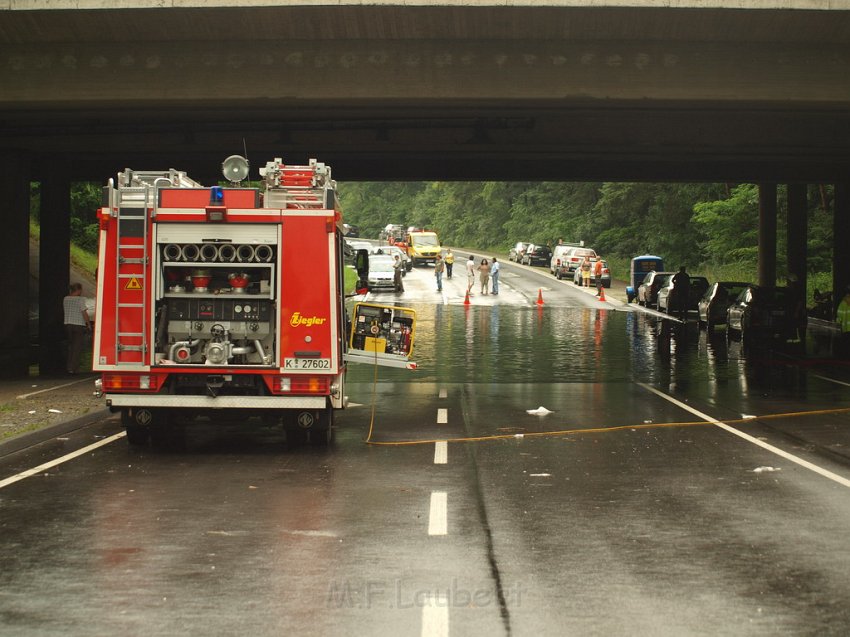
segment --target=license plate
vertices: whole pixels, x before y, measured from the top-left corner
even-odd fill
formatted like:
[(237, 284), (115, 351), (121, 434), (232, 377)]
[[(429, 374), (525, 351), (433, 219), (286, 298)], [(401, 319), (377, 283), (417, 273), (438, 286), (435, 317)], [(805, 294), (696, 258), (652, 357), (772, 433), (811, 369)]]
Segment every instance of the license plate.
[(284, 358), (284, 370), (328, 370), (332, 367), (330, 358)]

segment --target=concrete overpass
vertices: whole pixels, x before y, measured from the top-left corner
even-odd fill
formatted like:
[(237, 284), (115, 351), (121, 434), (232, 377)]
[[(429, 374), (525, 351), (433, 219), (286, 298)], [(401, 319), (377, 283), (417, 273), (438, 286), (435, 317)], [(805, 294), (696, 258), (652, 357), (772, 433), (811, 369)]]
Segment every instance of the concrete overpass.
[[(850, 173), (850, 3), (846, 0), (471, 0), (455, 2), (195, 0), (0, 0), (0, 190), (6, 199), (5, 222), (11, 237), (24, 237), (29, 180), (42, 181), (44, 237), (50, 255), (67, 251), (66, 190), (73, 179), (104, 181), (126, 166), (144, 169), (176, 167), (205, 182), (215, 180), (221, 159), (246, 148), (255, 166), (280, 155), (296, 163), (315, 156), (332, 165), (338, 179), (619, 179), (845, 183)], [(24, 313), (18, 308), (0, 324), (0, 345), (19, 343)], [(42, 276), (41, 299), (60, 297), (68, 276), (51, 264), (52, 277)], [(5, 290), (16, 282), (11, 274), (24, 260), (24, 241), (2, 256)]]

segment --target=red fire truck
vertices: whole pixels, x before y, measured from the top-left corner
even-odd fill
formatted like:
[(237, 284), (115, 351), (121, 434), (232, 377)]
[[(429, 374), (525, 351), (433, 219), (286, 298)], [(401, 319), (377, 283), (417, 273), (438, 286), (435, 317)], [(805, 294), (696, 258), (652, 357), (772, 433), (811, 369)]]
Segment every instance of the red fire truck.
[[(240, 187), (248, 172), (248, 160), (234, 155), (222, 164), (230, 186), (205, 187), (176, 170), (143, 172), (127, 169), (106, 185), (100, 213), (99, 280), (92, 369), (100, 373), (99, 390), (112, 410), (120, 412), (130, 443), (169, 446), (181, 442), (186, 424), (206, 420), (264, 421), (283, 425), (288, 439), (327, 443), (331, 438), (334, 411), (345, 406), (344, 381), (347, 361), (357, 359), (357, 352), (349, 350), (343, 283), (342, 221), (330, 168), (312, 159), (308, 165), (286, 165), (279, 157), (260, 169), (262, 188)], [(364, 361), (407, 367), (412, 344), (413, 316), (392, 307), (384, 324), (374, 327), (384, 350), (360, 355)]]

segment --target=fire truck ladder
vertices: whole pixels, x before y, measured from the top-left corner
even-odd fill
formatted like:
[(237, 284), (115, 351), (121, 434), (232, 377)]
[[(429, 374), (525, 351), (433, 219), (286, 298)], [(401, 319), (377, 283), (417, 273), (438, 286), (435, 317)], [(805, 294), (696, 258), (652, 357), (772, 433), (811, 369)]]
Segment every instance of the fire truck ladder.
[[(147, 183), (136, 186), (124, 186), (116, 190), (116, 198), (113, 210), (117, 210), (117, 233), (118, 237), (115, 297), (117, 301), (115, 309), (116, 341), (115, 361), (117, 365), (134, 365), (145, 364), (145, 356), (149, 350), (149, 333), (148, 300), (150, 296), (147, 279), (149, 264), (148, 217), (153, 208), (157, 188)], [(127, 331), (127, 326), (137, 326), (142, 331)], [(131, 352), (139, 352), (139, 355), (126, 355)]]

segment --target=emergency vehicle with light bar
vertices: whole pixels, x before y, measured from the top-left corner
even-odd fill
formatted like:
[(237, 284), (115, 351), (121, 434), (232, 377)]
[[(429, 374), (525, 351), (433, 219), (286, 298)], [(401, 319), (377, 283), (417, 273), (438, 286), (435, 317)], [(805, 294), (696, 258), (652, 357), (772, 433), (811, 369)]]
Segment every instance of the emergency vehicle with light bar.
[[(247, 422), (254, 417), (283, 426), (288, 438), (330, 443), (334, 412), (345, 407), (345, 366), (359, 354), (350, 347), (344, 292), (343, 227), (330, 167), (311, 159), (308, 165), (286, 165), (279, 157), (260, 168), (261, 188), (240, 187), (248, 172), (248, 161), (233, 155), (221, 165), (231, 186), (204, 187), (176, 169), (144, 172), (126, 169), (105, 187), (103, 205), (99, 212), (98, 291), (92, 368), (101, 374), (97, 387), (111, 409), (120, 412), (130, 443), (169, 446), (181, 440), (185, 425), (203, 419)], [(373, 341), (364, 362), (411, 368), (410, 351), (398, 345), (412, 342), (413, 317), (402, 317), (391, 326), (412, 335), (388, 352), (377, 352)]]

